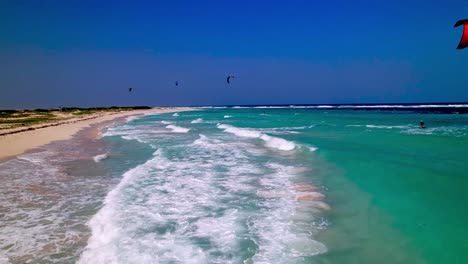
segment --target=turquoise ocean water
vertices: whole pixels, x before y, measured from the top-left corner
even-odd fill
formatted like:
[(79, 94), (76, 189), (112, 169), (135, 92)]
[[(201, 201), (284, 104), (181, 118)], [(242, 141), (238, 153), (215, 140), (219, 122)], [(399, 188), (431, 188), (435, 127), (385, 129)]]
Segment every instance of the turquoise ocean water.
[[(400, 109), (393, 107), (338, 108), (329, 106), (315, 107), (206, 108), (194, 111), (143, 116), (106, 129), (102, 138), (91, 143), (63, 142), (0, 164), (0, 177), (4, 183), (0, 213), (0, 261), (18, 263), (22, 260), (39, 260), (45, 263), (380, 263), (465, 263), (465, 255), (468, 250), (467, 206), (468, 170), (468, 115), (462, 113), (467, 105), (439, 110), (422, 108)], [(426, 129), (418, 128), (420, 119), (425, 121)], [(69, 157), (60, 154), (65, 150), (75, 154)], [(30, 191), (16, 192), (14, 188)], [(48, 199), (37, 200), (47, 194)]]

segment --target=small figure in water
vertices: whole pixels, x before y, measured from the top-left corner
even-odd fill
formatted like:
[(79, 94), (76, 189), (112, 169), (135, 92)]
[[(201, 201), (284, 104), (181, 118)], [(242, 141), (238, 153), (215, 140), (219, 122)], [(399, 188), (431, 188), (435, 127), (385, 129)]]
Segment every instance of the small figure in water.
[(420, 122), (420, 128), (425, 128), (424, 122), (422, 119)]

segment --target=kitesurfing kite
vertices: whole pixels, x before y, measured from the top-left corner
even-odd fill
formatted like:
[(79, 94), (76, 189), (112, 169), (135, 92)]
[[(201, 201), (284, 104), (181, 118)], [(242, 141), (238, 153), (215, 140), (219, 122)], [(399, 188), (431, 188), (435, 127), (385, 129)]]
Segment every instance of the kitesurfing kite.
[(227, 78), (227, 80), (226, 80), (228, 84), (230, 84), (230, 80), (231, 78), (235, 78), (235, 76), (231, 75), (230, 74)]
[(467, 47), (468, 47), (468, 19), (463, 19), (465, 20), (461, 20), (457, 21), (454, 27), (459, 27), (457, 26), (463, 25), (464, 27), (464, 29), (462, 37), (458, 46), (457, 49), (463, 49)]
[(128, 92), (132, 92), (133, 88), (129, 88), (128, 91)]

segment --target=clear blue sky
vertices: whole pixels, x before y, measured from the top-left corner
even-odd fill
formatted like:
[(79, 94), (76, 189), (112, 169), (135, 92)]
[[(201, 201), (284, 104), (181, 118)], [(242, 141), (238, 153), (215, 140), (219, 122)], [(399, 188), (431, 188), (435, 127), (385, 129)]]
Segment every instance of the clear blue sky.
[[(468, 0), (450, 1), (239, 1), (76, 1), (2, 0), (0, 4), (0, 108), (54, 107), (59, 106), (168, 105), (343, 103), (423, 102), (468, 101), (468, 50), (456, 50), (463, 28), (452, 28), (457, 19), (468, 18)], [(228, 86), (225, 80), (228, 73), (237, 76)], [(134, 88), (133, 93), (128, 93), (129, 86)], [(180, 86), (173, 85), (177, 79)]]

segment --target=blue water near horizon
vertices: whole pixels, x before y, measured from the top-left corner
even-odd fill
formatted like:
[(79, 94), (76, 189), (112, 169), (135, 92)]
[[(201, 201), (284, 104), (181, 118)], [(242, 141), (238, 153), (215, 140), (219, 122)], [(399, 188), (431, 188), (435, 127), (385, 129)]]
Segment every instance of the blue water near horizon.
[[(410, 108), (368, 107), (301, 106), (209, 107), (192, 111), (142, 116), (106, 129), (100, 141), (105, 144), (88, 159), (102, 171), (91, 176), (73, 178), (79, 191), (85, 183), (92, 186), (85, 195), (86, 201), (70, 208), (80, 224), (79, 243), (71, 244), (68, 255), (52, 257), (48, 250), (42, 250), (41, 257), (30, 258), (60, 263), (353, 263), (463, 263), (467, 250), (466, 203), (468, 182), (468, 115), (463, 114), (468, 104), (442, 106), (415, 106)], [(40, 212), (34, 214), (35, 223), (40, 223)], [(426, 129), (419, 128), (419, 120), (425, 120)], [(14, 171), (16, 163), (10, 162), (7, 167)], [(5, 249), (9, 256), (14, 255), (13, 250)], [(34, 245), (28, 245), (31, 249), (25, 252), (34, 252)], [(87, 170), (97, 170), (87, 163)], [(47, 154), (36, 153), (34, 158)]]

